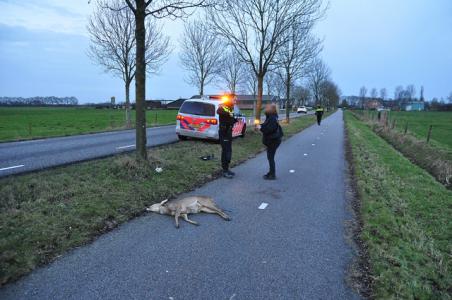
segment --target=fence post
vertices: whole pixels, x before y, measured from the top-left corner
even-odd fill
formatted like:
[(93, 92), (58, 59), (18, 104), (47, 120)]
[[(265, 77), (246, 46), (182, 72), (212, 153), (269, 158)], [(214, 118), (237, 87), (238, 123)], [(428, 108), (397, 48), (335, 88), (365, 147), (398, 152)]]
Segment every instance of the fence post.
[(408, 134), (407, 133), (408, 127), (408, 122), (406, 122), (404, 130), (404, 135)]
[(429, 128), (427, 138), (427, 142), (428, 144), (431, 136), (432, 126), (433, 125), (430, 125)]

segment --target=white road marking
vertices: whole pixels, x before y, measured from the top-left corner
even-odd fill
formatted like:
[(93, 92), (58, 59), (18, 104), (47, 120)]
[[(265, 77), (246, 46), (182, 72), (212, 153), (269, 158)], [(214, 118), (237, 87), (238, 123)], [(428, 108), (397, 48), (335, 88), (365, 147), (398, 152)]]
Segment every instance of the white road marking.
[(2, 168), (0, 168), (0, 171), (3, 171), (12, 169), (21, 168), (25, 166), (23, 165), (15, 165), (17, 166), (13, 166)]
[(306, 153), (304, 153), (304, 156), (308, 156), (308, 154)]
[(135, 147), (135, 145), (125, 145), (127, 146), (122, 146), (116, 147), (117, 150), (124, 149), (128, 148)]
[(264, 203), (260, 203), (262, 204), (257, 208), (262, 210), (265, 209), (268, 205), (268, 203), (262, 202)]
[(313, 143), (312, 146), (315, 146), (315, 143)]
[(295, 173), (295, 170), (292, 169), (288, 171), (291, 173)]

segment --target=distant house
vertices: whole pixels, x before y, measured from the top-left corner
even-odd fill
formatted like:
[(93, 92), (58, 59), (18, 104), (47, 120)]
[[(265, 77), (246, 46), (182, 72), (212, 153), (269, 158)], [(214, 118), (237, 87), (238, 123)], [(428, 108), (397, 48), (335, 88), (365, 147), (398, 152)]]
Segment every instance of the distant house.
[(388, 99), (390, 100), (383, 100), (383, 106), (384, 108), (396, 111), (400, 110), (400, 101), (398, 100), (394, 100)]
[(375, 110), (383, 106), (381, 101), (378, 99), (370, 99), (372, 100), (367, 99), (364, 103), (364, 108), (366, 109)]
[(146, 100), (146, 109), (158, 109), (165, 108), (165, 107), (162, 103), (162, 101), (156, 100)]
[[(237, 99), (237, 105), (238, 105), (240, 109), (253, 109), (254, 106), (257, 101), (257, 95), (236, 95)], [(268, 95), (263, 95), (262, 104), (273, 103), (279, 103), (280, 101), (279, 97), (278, 96)]]
[(403, 101), (401, 105), (401, 109), (405, 111), (422, 111), (425, 109), (425, 105), (424, 101)]

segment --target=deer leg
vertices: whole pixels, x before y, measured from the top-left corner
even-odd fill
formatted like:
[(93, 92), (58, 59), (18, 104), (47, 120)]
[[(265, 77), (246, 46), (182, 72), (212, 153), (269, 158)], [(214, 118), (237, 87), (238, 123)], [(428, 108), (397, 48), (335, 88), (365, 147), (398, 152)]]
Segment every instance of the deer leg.
[(203, 212), (210, 213), (214, 213), (219, 215), (220, 216), (225, 220), (230, 221), (231, 219), (229, 216), (220, 209), (214, 206), (209, 206), (203, 205), (201, 209)]
[(180, 211), (176, 211), (175, 214), (175, 218), (176, 228), (179, 228), (179, 223)]
[(194, 225), (198, 225), (200, 224), (196, 222), (191, 220), (188, 218), (188, 214), (182, 214), (183, 219), (187, 222)]

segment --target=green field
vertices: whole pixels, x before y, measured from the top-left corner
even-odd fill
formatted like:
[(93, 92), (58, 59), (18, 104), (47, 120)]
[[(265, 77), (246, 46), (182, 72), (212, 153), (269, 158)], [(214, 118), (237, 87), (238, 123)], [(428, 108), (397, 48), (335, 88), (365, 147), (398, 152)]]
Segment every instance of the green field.
[(433, 125), (430, 142), (434, 145), (443, 148), (447, 148), (452, 151), (452, 112), (406, 112), (392, 111), (388, 113), (391, 123), (395, 118), (396, 124), (396, 128), (403, 131), (407, 123), (408, 125), (408, 133), (412, 134), (420, 140), (426, 140), (427, 135), (430, 125)]
[[(0, 141), (7, 141), (48, 137), (71, 135), (121, 129), (125, 128), (125, 110), (82, 108), (60, 108), (38, 107), (0, 107)], [(165, 125), (175, 123), (177, 110), (149, 110), (147, 113), (147, 120), (148, 126)], [(131, 112), (133, 123), (134, 125), (135, 115), (135, 111)]]
[[(450, 299), (450, 289), (452, 285), (452, 264), (450, 255), (451, 251), (452, 225), (449, 218), (452, 214), (452, 193), (421, 168), (412, 163), (372, 131), (370, 127), (347, 112), (345, 116), (347, 130), (352, 152), (351, 164), (354, 170), (354, 175), (359, 197), (358, 215), (362, 221), (362, 230), (359, 236), (364, 243), (364, 248), (368, 253), (368, 262), (370, 266), (370, 276), (373, 280), (371, 298), (380, 299)], [(433, 119), (434, 114), (427, 113), (428, 118)], [(406, 116), (404, 112), (399, 116)]]

